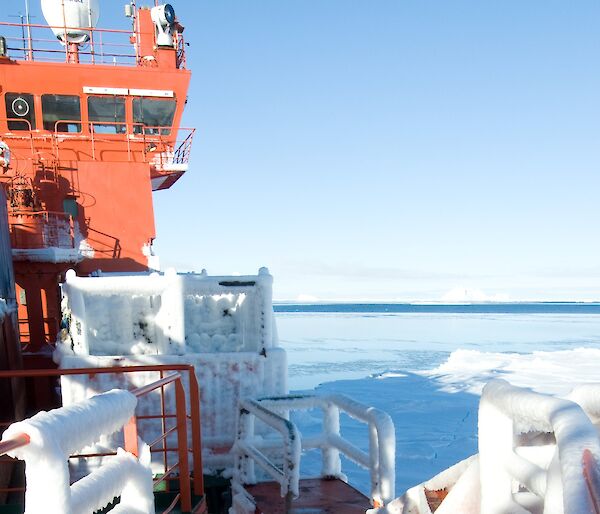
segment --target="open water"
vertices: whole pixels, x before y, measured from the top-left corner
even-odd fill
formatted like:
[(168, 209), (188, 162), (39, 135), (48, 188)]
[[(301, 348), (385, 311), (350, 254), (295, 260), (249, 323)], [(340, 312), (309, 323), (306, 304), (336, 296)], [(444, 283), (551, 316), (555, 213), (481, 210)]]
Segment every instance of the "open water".
[(460, 305), (419, 304), (284, 304), (274, 305), (280, 341), (288, 353), (290, 390), (310, 389), (324, 382), (361, 378), (389, 371), (420, 371), (434, 368), (446, 361), (452, 351), (459, 349), (474, 349), (487, 352), (530, 353), (537, 350), (551, 351), (585, 347), (600, 348), (600, 303), (492, 303)]
[[(396, 493), (401, 494), (408, 488), (430, 478), (455, 463), (477, 452), (477, 416), (479, 397), (469, 385), (473, 374), (485, 369), (478, 382), (498, 375), (513, 380), (508, 364), (516, 363), (520, 375), (529, 375), (543, 383), (552, 383), (560, 377), (568, 385), (579, 380), (600, 382), (600, 304), (535, 303), (526, 304), (430, 305), (388, 304), (363, 304), (275, 305), (280, 343), (288, 351), (289, 385), (292, 391), (313, 390), (346, 394), (365, 404), (377, 407), (389, 413), (396, 427)], [(473, 350), (474, 359), (457, 359), (459, 370), (454, 379), (455, 390), (448, 390), (435, 374), (425, 373), (447, 362), (452, 352), (460, 349)], [(297, 412), (292, 417), (304, 435), (317, 435), (321, 429), (317, 412)], [(352, 420), (342, 419), (342, 435), (367, 451), (367, 432)], [(367, 472), (347, 461), (343, 461), (343, 472), (347, 474), (351, 484), (368, 494), (369, 478)], [(320, 452), (308, 452), (303, 456), (302, 473), (308, 477), (320, 473)], [(593, 348), (591, 360), (598, 359), (597, 376), (594, 363), (581, 356), (580, 348)], [(504, 365), (502, 370), (486, 369), (488, 361)], [(530, 354), (543, 351), (543, 356)]]

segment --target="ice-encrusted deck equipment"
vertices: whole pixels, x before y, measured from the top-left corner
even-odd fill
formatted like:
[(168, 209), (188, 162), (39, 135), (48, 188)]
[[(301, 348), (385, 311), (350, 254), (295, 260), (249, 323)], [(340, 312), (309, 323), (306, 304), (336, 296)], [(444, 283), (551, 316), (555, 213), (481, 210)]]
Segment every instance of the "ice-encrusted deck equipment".
[[(232, 467), (233, 458), (229, 451), (234, 442), (238, 403), (242, 398), (285, 394), (287, 373), (285, 352), (278, 344), (272, 308), (272, 276), (263, 267), (256, 276), (209, 276), (205, 274), (177, 274), (172, 270), (162, 274), (121, 276), (79, 277), (70, 272), (62, 287), (65, 324), (62, 342), (57, 345), (55, 358), (61, 368), (69, 368), (166, 364), (193, 364), (201, 387), (202, 431), (205, 469), (209, 471)], [(62, 378), (63, 404), (70, 404), (88, 396), (92, 391), (107, 390), (117, 385), (115, 377), (109, 376), (89, 381), (86, 377)], [(137, 387), (155, 376), (135, 375), (128, 387)], [(142, 436), (151, 439), (153, 435), (142, 431)], [(168, 395), (166, 409), (172, 400)]]

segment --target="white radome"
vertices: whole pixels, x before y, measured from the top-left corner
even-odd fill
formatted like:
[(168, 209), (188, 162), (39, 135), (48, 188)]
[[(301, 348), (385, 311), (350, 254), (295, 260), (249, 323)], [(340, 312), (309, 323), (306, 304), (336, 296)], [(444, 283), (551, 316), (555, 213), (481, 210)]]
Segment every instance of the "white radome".
[(95, 27), (98, 21), (99, 15), (99, 0), (41, 0), (42, 11), (48, 24), (52, 29), (57, 38), (62, 42), (76, 43), (79, 44), (88, 41), (90, 37), (90, 33), (89, 29)]

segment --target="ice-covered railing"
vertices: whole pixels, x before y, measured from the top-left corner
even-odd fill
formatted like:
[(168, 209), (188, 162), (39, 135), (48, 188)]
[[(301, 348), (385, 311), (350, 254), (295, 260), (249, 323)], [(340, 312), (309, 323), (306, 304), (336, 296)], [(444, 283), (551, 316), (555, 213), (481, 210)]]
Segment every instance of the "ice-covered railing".
[[(131, 417), (121, 432), (108, 436), (104, 434), (97, 444), (86, 446), (84, 450), (70, 456), (69, 465), (72, 481), (113, 460), (117, 447), (123, 446), (127, 452), (137, 456), (141, 454), (138, 436), (138, 429), (148, 443), (149, 453), (155, 457), (153, 472), (158, 475), (153, 482), (154, 488), (163, 483), (178, 484), (170, 490), (178, 491), (172, 501), (171, 508), (179, 504), (183, 512), (189, 512), (192, 507), (192, 489), (197, 498), (204, 498), (204, 489), (202, 477), (201, 437), (199, 403), (199, 390), (194, 367), (188, 364), (137, 366), (100, 368), (24, 370), (0, 371), (0, 380), (13, 382), (31, 377), (66, 377), (86, 376), (92, 384), (90, 397), (96, 395), (103, 389), (94, 387), (105, 383), (103, 378), (113, 377), (108, 383), (119, 384), (119, 388), (129, 390), (138, 399), (135, 415)], [(18, 487), (10, 489), (0, 486), (0, 495), (10, 491), (15, 493), (26, 489)], [(11, 448), (4, 447), (7, 441), (0, 443), (0, 455)], [(73, 407), (89, 400), (84, 398), (79, 402), (67, 402)], [(3, 418), (0, 425), (8, 426), (11, 422), (5, 423)], [(7, 470), (0, 467), (0, 475)], [(132, 387), (135, 383), (140, 387)]]
[(123, 428), (134, 414), (137, 402), (136, 395), (124, 390), (112, 390), (76, 404), (47, 412), (43, 411), (29, 419), (12, 424), (3, 434), (0, 450), (25, 461), (27, 486), (25, 500), (27, 514), (44, 514), (50, 512), (66, 514), (78, 514), (102, 509), (117, 496), (121, 497), (120, 505), (111, 512), (149, 514), (154, 514), (154, 502), (149, 449), (146, 445), (141, 450), (141, 461), (131, 453), (121, 450), (104, 465), (90, 474), (70, 485), (68, 461), (70, 455), (99, 440), (103, 434), (111, 434)]
[[(301, 450), (320, 449), (322, 454), (322, 466), (321, 477), (345, 479), (341, 467), (340, 453), (370, 471), (371, 482), (370, 493), (371, 504), (376, 507), (384, 506), (394, 498), (395, 470), (395, 430), (390, 416), (376, 408), (366, 406), (343, 395), (332, 394), (328, 395), (290, 395), (243, 402), (240, 408), (238, 436), (234, 449), (236, 463), (233, 482), (240, 495), (243, 484), (255, 482), (252, 462), (257, 462), (262, 468), (275, 467), (273, 463), (266, 460), (265, 453), (273, 449), (273, 442), (265, 438), (254, 438), (254, 416), (281, 432), (290, 432), (284, 454), (285, 467), (271, 474), (281, 485), (281, 495), (298, 494), (298, 487), (300, 463), (300, 452), (293, 446), (298, 435), (294, 425), (285, 419), (289, 412), (295, 410), (322, 409), (323, 423), (322, 433), (317, 437), (301, 438)], [(340, 411), (368, 425), (369, 451), (365, 452), (342, 437), (340, 433)], [(284, 471), (283, 477), (279, 472)]]
[[(301, 449), (301, 440), (299, 431), (294, 424), (280, 415), (264, 407), (259, 401), (247, 399), (240, 402), (240, 412), (238, 421), (237, 438), (233, 451), (235, 455), (234, 476), (232, 487), (234, 508), (236, 512), (244, 512), (242, 505), (245, 501), (245, 493), (242, 484), (256, 483), (255, 462), (269, 476), (281, 485), (281, 497), (286, 497), (286, 504), (290, 507), (292, 498), (299, 495), (299, 465)], [(282, 451), (281, 459), (276, 458), (282, 462), (281, 468), (264, 453), (264, 449), (273, 450), (272, 445), (264, 445), (256, 438), (255, 429), (255, 422), (256, 418), (261, 421), (280, 434), (283, 443), (280, 447)]]
[(546, 514), (599, 514), (600, 508), (598, 482), (598, 464), (600, 457), (600, 441), (597, 429), (588, 416), (596, 419), (600, 418), (600, 386), (587, 386), (574, 391), (571, 397), (574, 401), (560, 399), (512, 386), (504, 380), (493, 380), (483, 390), (479, 411), (479, 456), (481, 491), (481, 514), (542, 512)]
[(63, 314), (68, 325), (71, 351), (77, 355), (182, 355), (188, 353), (223, 352), (242, 352), (247, 351), (265, 354), (277, 344), (273, 323), (272, 294), (272, 277), (266, 268), (260, 268), (258, 275), (244, 276), (209, 276), (204, 272), (200, 274), (177, 274), (173, 269), (161, 274), (118, 276), (79, 277), (72, 271), (67, 272), (66, 281), (63, 285)]

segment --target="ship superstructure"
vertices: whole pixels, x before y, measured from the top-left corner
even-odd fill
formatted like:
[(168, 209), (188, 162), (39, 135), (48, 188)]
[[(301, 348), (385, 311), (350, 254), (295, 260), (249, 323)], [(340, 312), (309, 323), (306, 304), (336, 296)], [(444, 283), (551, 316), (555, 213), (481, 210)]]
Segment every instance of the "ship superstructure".
[(36, 353), (55, 342), (61, 319), (58, 287), (67, 269), (74, 268), (79, 276), (99, 271), (145, 271), (155, 267), (152, 242), (155, 237), (152, 192), (169, 188), (186, 171), (194, 130), (180, 128), (191, 72), (187, 70), (182, 29), (171, 6), (137, 7), (134, 2), (125, 9), (131, 21), (131, 30), (111, 30), (94, 27), (98, 17), (98, 2), (79, 2), (72, 0), (44, 0), (41, 5), (50, 25), (0, 23), (0, 151), (2, 155), (0, 181), (6, 190), (12, 252), (17, 288), (21, 340), (27, 353)]

